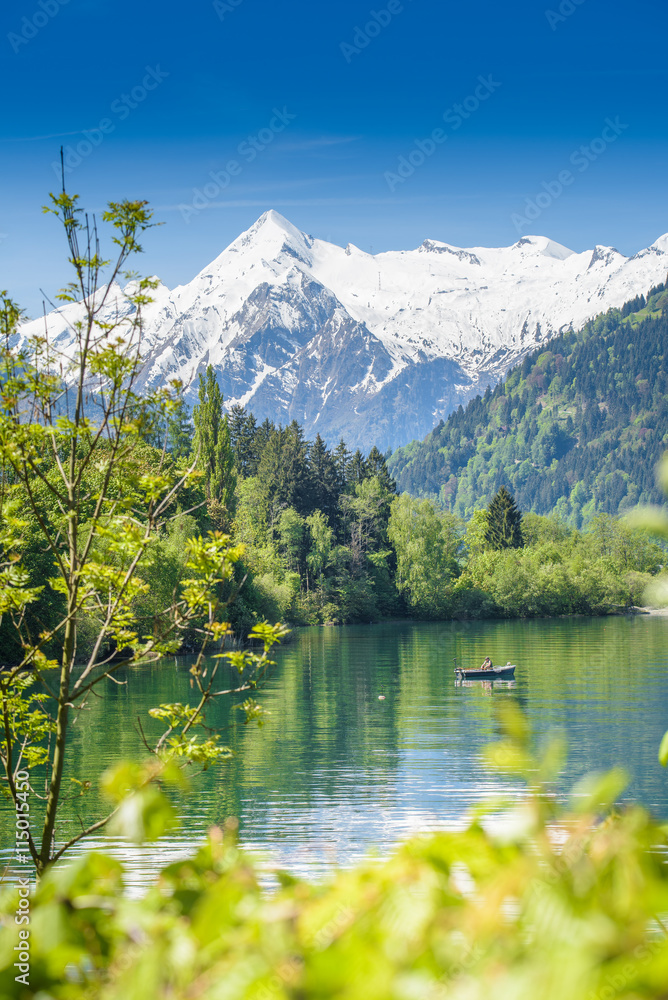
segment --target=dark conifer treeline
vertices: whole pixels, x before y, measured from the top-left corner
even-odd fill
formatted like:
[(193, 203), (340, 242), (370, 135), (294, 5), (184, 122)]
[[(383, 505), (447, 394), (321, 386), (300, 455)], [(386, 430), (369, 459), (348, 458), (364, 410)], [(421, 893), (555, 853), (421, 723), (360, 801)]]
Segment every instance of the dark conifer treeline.
[(367, 620), (399, 612), (402, 606), (393, 582), (394, 554), (386, 536), (396, 485), (388, 471), (385, 458), (374, 446), (366, 457), (358, 450), (351, 454), (343, 440), (331, 451), (319, 435), (310, 443), (296, 421), (284, 428), (266, 420), (259, 426), (252, 414), (235, 405), (229, 412), (230, 441), (239, 477), (235, 530), (238, 539), (245, 544), (260, 607), (268, 609), (272, 602), (297, 620), (306, 622)]
[(366, 458), (359, 449), (351, 453), (343, 440), (332, 452), (318, 434), (313, 442), (306, 441), (301, 425), (294, 421), (284, 428), (266, 420), (259, 426), (253, 415), (237, 404), (229, 412), (230, 439), (237, 469), (243, 479), (257, 476), (267, 495), (271, 520), (275, 522), (281, 511), (289, 507), (303, 518), (321, 510), (339, 538), (343, 538), (344, 522), (342, 498), (355, 493), (355, 487), (376, 476), (388, 495), (396, 493), (396, 483), (389, 473), (385, 458), (374, 445)]

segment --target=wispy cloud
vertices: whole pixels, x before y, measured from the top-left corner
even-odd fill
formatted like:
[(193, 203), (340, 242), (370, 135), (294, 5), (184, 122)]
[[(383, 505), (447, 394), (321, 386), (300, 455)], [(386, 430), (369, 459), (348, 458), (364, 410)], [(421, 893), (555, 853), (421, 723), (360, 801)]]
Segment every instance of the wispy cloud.
[(361, 136), (321, 136), (321, 137), (289, 143), (282, 143), (276, 147), (282, 151), (308, 151), (308, 150), (347, 144), (358, 140)]
[(0, 142), (29, 142), (49, 139), (70, 136), (83, 134), (86, 130), (80, 130), (55, 133), (43, 135), (22, 137), (0, 137)]
[[(265, 195), (270, 201), (276, 191), (286, 191), (327, 184), (356, 183), (362, 181), (370, 181), (374, 183), (377, 181), (377, 174), (368, 172), (355, 174), (342, 174), (327, 176), (297, 177), (287, 180), (277, 180), (273, 178), (253, 184), (249, 183), (235, 185), (235, 192), (239, 195)], [(191, 188), (189, 194), (193, 193)]]

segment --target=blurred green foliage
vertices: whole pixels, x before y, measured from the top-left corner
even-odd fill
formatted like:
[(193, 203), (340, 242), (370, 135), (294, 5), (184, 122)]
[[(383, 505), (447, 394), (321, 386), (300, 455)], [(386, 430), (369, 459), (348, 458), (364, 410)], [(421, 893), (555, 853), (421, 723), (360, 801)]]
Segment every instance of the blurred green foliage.
[(483, 755), (486, 765), (526, 779), (532, 790), (492, 814), (476, 816), (465, 830), (432, 834), (410, 840), (389, 860), (337, 871), (323, 884), (311, 884), (281, 872), (277, 891), (262, 890), (256, 865), (237, 847), (235, 822), (211, 830), (207, 843), (191, 858), (168, 866), (141, 901), (124, 896), (122, 866), (97, 853), (46, 873), (31, 903), (29, 989), (15, 982), (17, 893), (7, 888), (1, 901), (0, 998), (136, 1000), (237, 1000), (290, 1000), (343, 997), (353, 1000), (418, 1000), (447, 997), (456, 1000), (636, 1000), (666, 997), (668, 985), (668, 867), (665, 863), (666, 832), (639, 806), (616, 811), (613, 802), (624, 786), (623, 774), (593, 775), (575, 787), (570, 810), (561, 810), (550, 791), (562, 759), (562, 747), (557, 742), (536, 758), (522, 717), (512, 714), (503, 719), (504, 738)]

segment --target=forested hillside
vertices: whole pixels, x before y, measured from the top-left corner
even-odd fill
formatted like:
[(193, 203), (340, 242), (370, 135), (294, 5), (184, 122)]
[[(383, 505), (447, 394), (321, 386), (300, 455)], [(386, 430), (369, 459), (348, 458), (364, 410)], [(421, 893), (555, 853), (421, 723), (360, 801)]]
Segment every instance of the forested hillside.
[(668, 285), (660, 285), (622, 307), (598, 317), (578, 333), (568, 332), (524, 360), (505, 380), (440, 423), (423, 442), (415, 442), (397, 451), (388, 465), (402, 492), (437, 497), (448, 510), (464, 516), (487, 505), (502, 484), (510, 487), (522, 509), (544, 514), (554, 511), (576, 528), (598, 513), (620, 514), (640, 502), (660, 502), (655, 483), (655, 467), (668, 442)]

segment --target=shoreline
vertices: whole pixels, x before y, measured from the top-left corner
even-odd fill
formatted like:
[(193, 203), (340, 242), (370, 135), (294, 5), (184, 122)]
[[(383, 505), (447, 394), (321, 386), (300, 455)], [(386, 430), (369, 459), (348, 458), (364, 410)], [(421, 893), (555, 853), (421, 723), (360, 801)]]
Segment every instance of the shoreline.
[[(460, 618), (426, 619), (401, 616), (396, 618), (384, 618), (373, 621), (340, 623), (330, 622), (311, 625), (301, 623), (297, 624), (287, 622), (286, 625), (290, 632), (281, 642), (282, 647), (291, 644), (299, 631), (310, 628), (318, 628), (323, 629), (381, 625), (386, 624), (426, 624), (494, 622), (527, 621), (545, 621), (586, 618), (627, 617), (637, 617), (642, 616), (668, 618), (668, 608), (637, 607), (614, 609), (598, 614), (575, 613), (562, 615), (501, 617), (485, 618)], [(131, 657), (116, 665), (138, 666), (151, 662), (157, 662), (164, 657), (153, 660), (133, 661)], [(195, 650), (181, 650), (169, 655), (178, 658), (197, 655)], [(18, 664), (0, 666), (0, 671), (17, 669)], [(86, 661), (74, 665), (81, 668)], [(249, 643), (239, 643), (240, 646), (249, 646)]]

